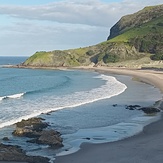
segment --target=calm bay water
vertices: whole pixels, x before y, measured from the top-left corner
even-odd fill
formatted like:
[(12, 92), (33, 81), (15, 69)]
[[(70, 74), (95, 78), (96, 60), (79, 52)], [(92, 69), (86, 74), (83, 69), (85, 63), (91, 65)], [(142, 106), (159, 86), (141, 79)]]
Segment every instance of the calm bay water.
[(25, 61), (28, 57), (11, 57), (13, 56), (6, 57), (4, 56), (0, 56), (0, 66), (5, 65), (14, 65), (19, 64)]
[[(126, 76), (117, 76), (119, 75), (112, 76), (86, 71), (74, 71), (44, 70), (18, 69), (4, 68), (0, 67), (0, 127), (1, 129), (0, 138), (6, 136), (11, 137), (11, 143), (21, 145), (29, 154), (42, 155), (53, 157), (55, 157), (55, 153), (64, 154), (70, 153), (77, 150), (82, 142), (94, 142), (98, 143), (102, 142), (113, 141), (129, 136), (141, 130), (143, 125), (152, 117), (147, 117), (140, 111), (131, 111), (125, 109), (125, 105), (130, 104), (134, 105), (137, 104), (144, 106), (152, 105), (157, 100), (162, 97), (159, 90), (150, 85), (133, 81), (131, 81), (131, 78)], [(4, 127), (10, 125), (11, 125), (18, 121), (52, 111), (56, 111), (46, 115), (47, 114), (41, 115), (48, 122), (51, 124), (51, 128), (54, 128), (61, 132), (64, 139), (64, 143), (65, 147), (57, 152), (39, 145), (32, 145), (24, 142), (23, 138), (21, 142), (20, 139), (12, 138), (12, 136), (8, 134), (12, 132)], [(24, 61), (26, 58), (19, 57), (17, 58), (0, 57), (0, 65), (13, 64), (17, 64)], [(113, 107), (113, 104), (118, 104), (118, 107)], [(83, 139), (88, 136), (90, 140)]]

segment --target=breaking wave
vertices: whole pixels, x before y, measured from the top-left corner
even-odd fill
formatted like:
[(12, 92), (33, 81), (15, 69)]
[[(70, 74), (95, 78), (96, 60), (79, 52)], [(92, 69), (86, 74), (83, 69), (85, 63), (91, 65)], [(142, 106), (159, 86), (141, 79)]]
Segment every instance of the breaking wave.
[[(106, 81), (102, 86), (86, 91), (81, 91), (63, 95), (58, 96), (54, 95), (46, 96), (42, 96), (34, 101), (27, 101), (22, 103), (21, 100), (18, 103), (18, 105), (14, 106), (14, 110), (12, 109), (12, 105), (5, 109), (9, 110), (9, 115), (5, 119), (5, 121), (0, 122), (0, 128), (11, 125), (23, 119), (26, 119), (31, 118), (39, 115), (42, 113), (47, 113), (53, 111), (59, 110), (61, 109), (75, 107), (94, 102), (100, 100), (110, 98), (114, 96), (116, 96), (124, 92), (127, 87), (126, 85), (118, 81), (115, 77), (103, 75), (101, 75), (94, 77)], [(23, 93), (0, 97), (0, 101), (1, 100), (8, 98), (13, 99), (20, 98), (25, 94), (26, 94), (30, 95), (28, 91), (27, 93)]]
[(5, 99), (17, 99), (22, 97), (25, 93), (18, 93), (20, 94), (15, 94), (6, 96), (0, 97), (0, 101), (4, 100)]

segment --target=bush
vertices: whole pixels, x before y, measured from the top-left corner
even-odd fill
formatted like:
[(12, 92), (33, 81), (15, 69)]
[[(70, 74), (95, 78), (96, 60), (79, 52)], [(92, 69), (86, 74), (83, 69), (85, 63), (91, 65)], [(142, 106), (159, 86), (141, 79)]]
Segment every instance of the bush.
[(90, 50), (85, 53), (89, 56), (95, 55), (94, 54), (93, 50)]
[(160, 60), (163, 60), (163, 54), (159, 53), (158, 54), (152, 55), (151, 58), (153, 60), (158, 60), (156, 61)]
[(119, 61), (119, 57), (116, 55), (112, 55), (106, 54), (103, 59), (104, 63), (114, 63)]
[(163, 26), (163, 23), (161, 22), (160, 22), (156, 25), (161, 26)]
[(103, 59), (105, 55), (105, 53), (99, 53), (98, 56), (98, 60), (97, 58), (98, 62), (103, 60)]
[(81, 63), (85, 63), (86, 62), (86, 58), (83, 56), (82, 56), (78, 58), (78, 62)]

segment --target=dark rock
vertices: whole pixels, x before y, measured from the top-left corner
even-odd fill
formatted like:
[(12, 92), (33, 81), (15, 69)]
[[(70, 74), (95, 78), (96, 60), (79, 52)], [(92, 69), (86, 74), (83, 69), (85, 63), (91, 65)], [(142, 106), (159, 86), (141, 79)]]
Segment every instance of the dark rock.
[(40, 136), (40, 132), (45, 128), (50, 125), (47, 124), (49, 123), (43, 122), (41, 121), (45, 119), (39, 118), (32, 118), (27, 120), (23, 120), (20, 122), (16, 123), (16, 129), (13, 133), (13, 135), (18, 136), (32, 137), (38, 137)]
[(60, 138), (60, 133), (57, 132), (53, 130), (43, 130), (40, 135), (40, 137), (29, 140), (27, 142), (40, 144), (44, 144), (48, 145), (52, 147), (58, 147), (56, 148), (61, 147), (63, 146), (62, 141), (63, 141), (61, 137)]
[(14, 136), (27, 137), (31, 138), (35, 137), (39, 137), (40, 136), (40, 132), (38, 132), (34, 130), (32, 129), (34, 128), (26, 128), (28, 127), (19, 128), (17, 127), (15, 131), (13, 133)]
[(125, 109), (133, 110), (137, 109), (141, 107), (140, 105), (129, 105), (125, 107), (127, 108)]
[(161, 111), (157, 108), (151, 107), (143, 107), (138, 110), (142, 110), (144, 113), (149, 114), (160, 112)]
[(61, 147), (63, 146), (62, 141), (61, 135), (60, 133), (56, 131), (51, 129), (49, 130), (42, 130), (46, 127), (49, 126), (46, 122), (42, 122), (42, 119), (40, 118), (33, 118), (26, 120), (22, 120), (22, 121), (16, 124), (16, 129), (13, 133), (14, 136), (19, 136), (31, 138), (35, 138), (27, 141), (28, 142), (32, 143), (45, 144), (50, 145), (52, 147)]
[(139, 105), (129, 105), (125, 107), (127, 108), (125, 109), (134, 110), (142, 110), (144, 113), (149, 114), (160, 112), (161, 111), (157, 108), (153, 107), (142, 107)]
[(53, 130), (44, 130), (41, 132), (41, 136), (36, 140), (37, 143), (42, 144), (46, 144), (51, 146), (52, 147), (61, 147), (63, 146), (62, 141), (63, 141), (61, 137), (60, 138), (60, 133)]
[(44, 157), (38, 156), (27, 156), (23, 150), (18, 146), (14, 146), (8, 145), (0, 144), (0, 161), (11, 161), (18, 162), (22, 161), (20, 162), (36, 163), (48, 163), (49, 161), (49, 159)]
[(137, 108), (138, 107), (142, 107), (139, 105), (132, 105)]
[(27, 120), (23, 120), (20, 122), (16, 123), (16, 125), (19, 129), (20, 128), (26, 127), (33, 128), (33, 130), (39, 131), (42, 130), (42, 129), (47, 127), (49, 125), (45, 122), (41, 122), (46, 119), (38, 118), (31, 118)]
[(116, 107), (117, 105), (118, 104), (113, 104), (113, 107)]
[(131, 107), (127, 106), (126, 109), (131, 110), (135, 110), (135, 107)]
[(1, 140), (8, 141), (9, 141), (9, 138), (7, 137), (5, 137)]

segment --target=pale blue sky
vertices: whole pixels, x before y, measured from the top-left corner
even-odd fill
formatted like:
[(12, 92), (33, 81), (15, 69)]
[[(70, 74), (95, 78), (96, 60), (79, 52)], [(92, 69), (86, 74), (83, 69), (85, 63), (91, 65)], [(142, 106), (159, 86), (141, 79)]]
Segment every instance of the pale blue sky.
[(106, 40), (109, 33), (110, 28), (124, 15), (133, 13), (141, 9), (146, 6), (153, 5), (161, 4), (163, 0), (147, 0), (142, 2), (142, 0), (74, 0), (0, 0), (0, 56), (29, 56), (38, 51), (46, 50), (47, 51), (58, 49), (66, 49), (75, 48), (93, 45)]
[[(22, 5), (34, 5), (45, 4), (55, 2), (60, 2), (65, 0), (0, 0), (0, 4), (7, 4)], [(112, 2), (119, 2), (122, 0), (101, 0), (101, 1), (109, 3)], [(70, 1), (72, 0), (68, 0)], [(77, 3), (77, 0), (76, 1)]]
[(0, 0), (0, 4), (7, 4), (22, 5), (36, 5), (49, 3), (59, 1), (57, 0)]

